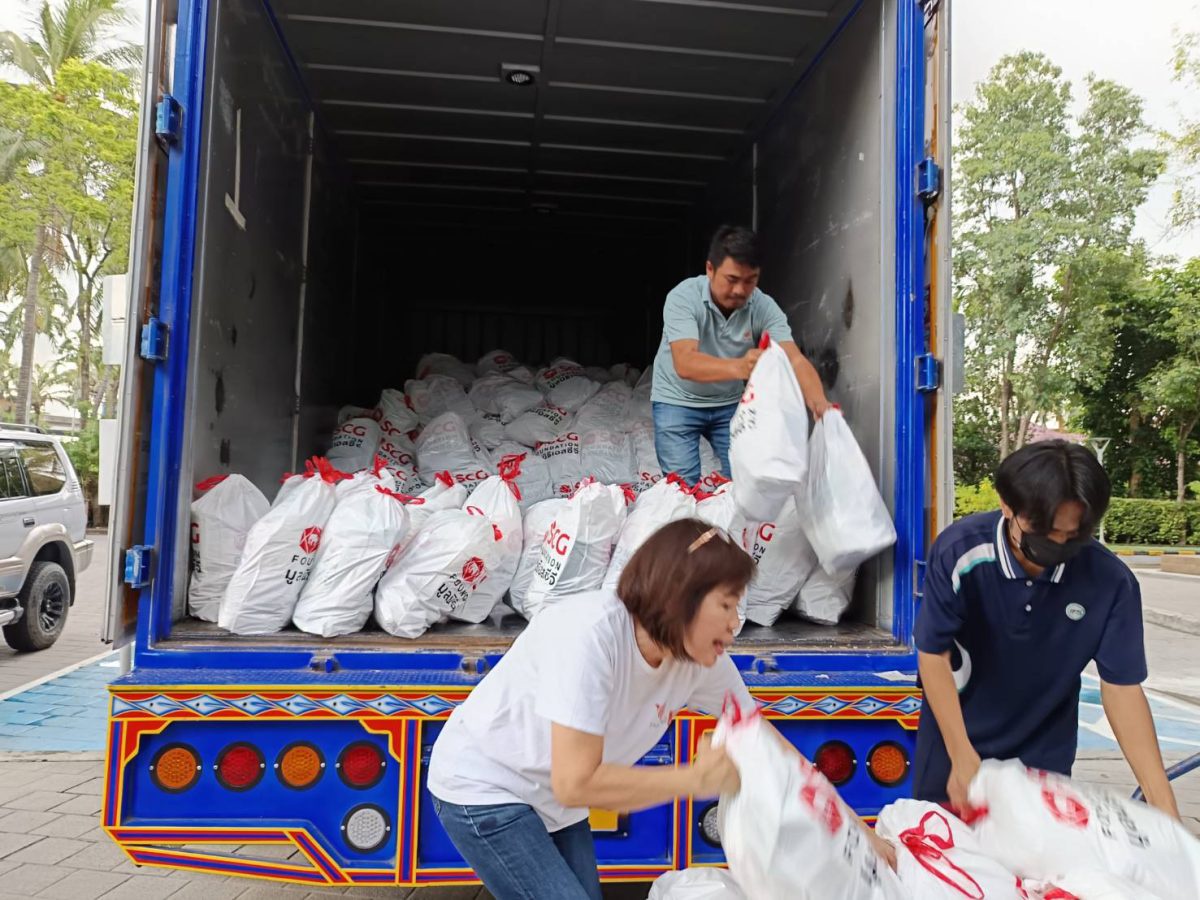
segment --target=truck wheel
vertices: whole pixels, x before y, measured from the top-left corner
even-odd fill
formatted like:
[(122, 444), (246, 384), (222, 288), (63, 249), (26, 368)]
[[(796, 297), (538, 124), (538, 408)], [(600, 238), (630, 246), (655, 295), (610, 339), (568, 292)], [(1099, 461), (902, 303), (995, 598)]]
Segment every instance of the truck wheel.
[(24, 613), (18, 621), (3, 627), (4, 638), (12, 649), (22, 652), (42, 650), (52, 646), (64, 630), (70, 605), (70, 586), (65, 570), (54, 562), (40, 561), (33, 563), (19, 596)]

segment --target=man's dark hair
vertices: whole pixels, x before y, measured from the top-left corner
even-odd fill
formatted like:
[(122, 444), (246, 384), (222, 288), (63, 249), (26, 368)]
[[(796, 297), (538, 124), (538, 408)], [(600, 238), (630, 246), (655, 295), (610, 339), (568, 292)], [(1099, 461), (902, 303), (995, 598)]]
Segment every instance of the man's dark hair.
[(731, 258), (739, 264), (754, 268), (761, 268), (761, 250), (758, 237), (755, 232), (746, 227), (733, 225), (722, 225), (714, 234), (709, 247), (708, 260), (715, 268), (719, 268), (726, 258)]
[(653, 641), (677, 659), (688, 660), (684, 645), (685, 634), (707, 594), (722, 586), (741, 594), (747, 587), (755, 574), (755, 564), (751, 557), (723, 531), (693, 547), (713, 526), (696, 519), (682, 519), (665, 525), (643, 543), (630, 559), (619, 579), (617, 593), (632, 616), (641, 624)]
[(1036, 533), (1045, 534), (1052, 530), (1056, 511), (1064, 502), (1079, 501), (1085, 509), (1080, 523), (1080, 534), (1092, 533), (1108, 509), (1111, 492), (1109, 477), (1092, 452), (1084, 446), (1064, 440), (1056, 439), (1029, 444), (1007, 457), (997, 469), (994, 482), (999, 496), (1014, 513), (1028, 519)]

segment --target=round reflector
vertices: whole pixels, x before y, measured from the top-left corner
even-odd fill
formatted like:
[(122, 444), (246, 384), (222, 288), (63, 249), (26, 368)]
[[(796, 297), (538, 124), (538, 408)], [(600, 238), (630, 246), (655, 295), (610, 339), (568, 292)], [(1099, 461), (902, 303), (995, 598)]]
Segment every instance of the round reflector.
[(857, 760), (852, 749), (845, 743), (841, 741), (829, 741), (818, 748), (813, 761), (816, 768), (835, 786), (842, 786), (850, 780), (856, 770)]
[(218, 781), (225, 788), (235, 791), (243, 791), (252, 788), (262, 779), (266, 766), (264, 758), (260, 750), (247, 743), (236, 743), (228, 746), (221, 752), (214, 767)]
[(185, 791), (194, 785), (198, 779), (201, 771), (201, 765), (198, 755), (194, 749), (184, 744), (171, 744), (160, 749), (153, 759), (149, 768), (152, 780), (157, 787), (166, 792), (177, 793)]
[(306, 742), (296, 742), (284, 748), (277, 759), (275, 766), (279, 779), (285, 786), (300, 790), (311, 787), (319, 781), (324, 772), (325, 764), (322, 754), (314, 745)]
[(881, 786), (892, 787), (903, 781), (907, 774), (910, 764), (907, 752), (901, 745), (893, 742), (884, 742), (875, 746), (867, 756), (867, 768), (872, 778)]
[(362, 741), (347, 746), (342, 752), (336, 764), (340, 777), (348, 786), (359, 789), (364, 789), (374, 786), (382, 779), (386, 765), (383, 754), (377, 745), (367, 741)]
[(391, 826), (386, 813), (379, 806), (364, 804), (351, 809), (343, 821), (341, 831), (348, 846), (355, 851), (366, 853), (376, 850), (386, 842), (391, 831)]
[(705, 841), (715, 847), (721, 847), (721, 838), (719, 824), (719, 804), (713, 803), (706, 808), (701, 815), (700, 822), (700, 828), (701, 834)]

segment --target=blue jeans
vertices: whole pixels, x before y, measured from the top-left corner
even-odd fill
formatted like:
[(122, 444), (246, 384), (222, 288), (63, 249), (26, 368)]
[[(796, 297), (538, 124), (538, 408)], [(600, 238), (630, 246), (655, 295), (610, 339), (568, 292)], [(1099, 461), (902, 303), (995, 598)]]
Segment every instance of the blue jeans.
[(712, 408), (694, 408), (659, 402), (652, 403), (656, 453), (663, 474), (676, 473), (690, 485), (696, 484), (702, 475), (701, 471), (700, 438), (706, 437), (719, 459), (722, 476), (731, 477), (729, 462), (729, 428), (731, 420), (738, 407), (738, 403)]
[(497, 900), (601, 900), (602, 896), (591, 829), (587, 820), (551, 834), (533, 809), (525, 804), (462, 806), (444, 802), (434, 796), (433, 804), (439, 819), (457, 849)]

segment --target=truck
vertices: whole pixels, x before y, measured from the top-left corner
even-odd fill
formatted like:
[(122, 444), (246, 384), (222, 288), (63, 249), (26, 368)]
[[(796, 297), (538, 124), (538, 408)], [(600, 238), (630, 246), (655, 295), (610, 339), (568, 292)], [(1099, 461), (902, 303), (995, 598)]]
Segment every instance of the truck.
[[(154, 0), (149, 5), (114, 515), (107, 634), (127, 663), (111, 687), (103, 827), (134, 863), (316, 885), (455, 885), (477, 880), (439, 826), (424, 780), (431, 747), (445, 721), (518, 636), (524, 620), (499, 615), (480, 625), (445, 625), (409, 641), (374, 630), (326, 640), (289, 629), (268, 637), (240, 637), (187, 616), (190, 502), (196, 481), (237, 471), (272, 496), (280, 478), (329, 440), (341, 403), (365, 402), (410, 376), (421, 353), (440, 350), (469, 361), (499, 347), (524, 360), (649, 364), (660, 339), (663, 297), (681, 279), (702, 270), (708, 237), (721, 222), (752, 225), (764, 238), (763, 288), (775, 297), (856, 435), (896, 523), (896, 546), (860, 569), (852, 609), (836, 627), (783, 618), (773, 627), (748, 626), (730, 652), (764, 715), (824, 772), (864, 817), (907, 793), (920, 704), (913, 633), (927, 548), (952, 511), (949, 432), (955, 357), (948, 293), (949, 4), (935, 0), (406, 0)], [(648, 881), (671, 869), (723, 862), (715, 802), (685, 799), (636, 813), (591, 813), (603, 880)], [(685, 710), (641, 765), (686, 765), (712, 720)]]

